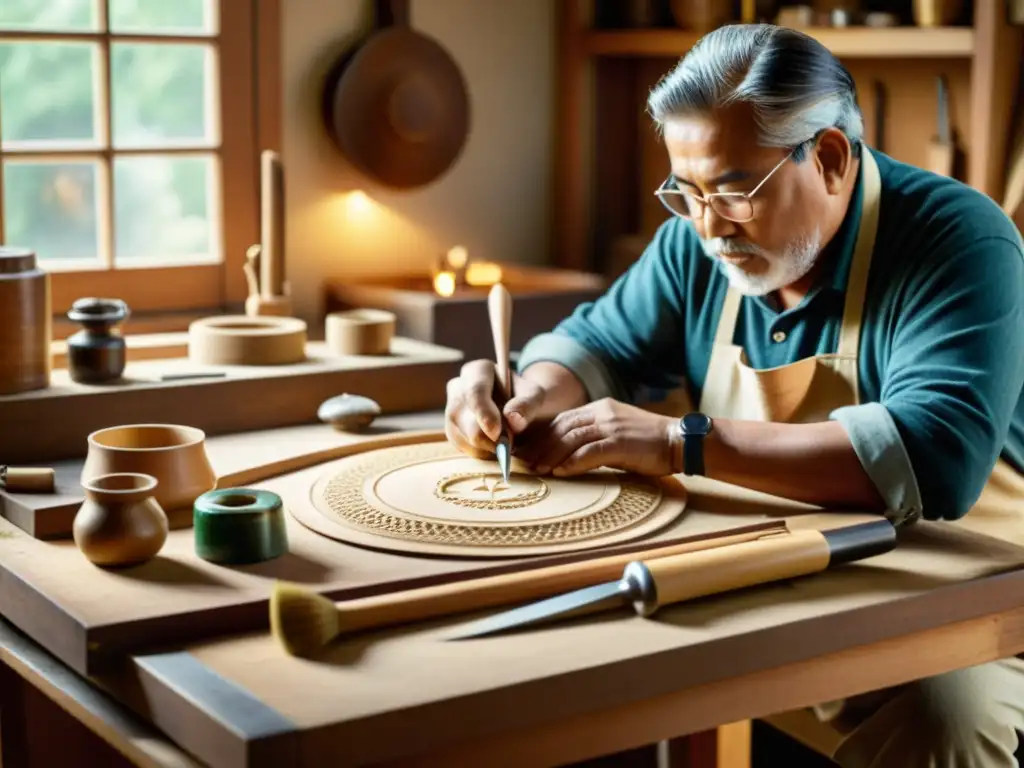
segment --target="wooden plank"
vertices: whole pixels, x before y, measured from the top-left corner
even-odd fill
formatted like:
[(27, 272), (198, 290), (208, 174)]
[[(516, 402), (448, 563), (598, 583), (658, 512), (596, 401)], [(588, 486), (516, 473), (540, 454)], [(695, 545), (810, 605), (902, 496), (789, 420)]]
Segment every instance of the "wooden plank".
[[(131, 334), (125, 336), (126, 348), (126, 359), (130, 362), (146, 360), (188, 357), (188, 332), (175, 332), (173, 333)], [(54, 369), (68, 368), (68, 346), (66, 340), (56, 340), (51, 343), (52, 365)]]
[[(3, 707), (4, 714), (10, 716), (12, 731), (15, 723), (23, 728), (18, 736), (28, 743), (29, 751), (33, 753), (49, 739), (52, 745), (54, 731), (60, 731), (61, 737), (58, 746), (60, 765), (112, 765), (111, 757), (123, 756), (128, 759), (116, 765), (133, 765), (142, 768), (200, 768), (200, 764), (175, 746), (154, 728), (59, 662), (4, 622), (0, 623), (0, 697), (20, 693), (23, 707), (28, 688), (36, 704), (18, 712)], [(69, 736), (74, 744), (74, 753), (69, 752)], [(33, 715), (22, 720), (17, 715)], [(37, 762), (42, 755), (34, 754)]]
[[(85, 385), (72, 382), (65, 371), (53, 371), (50, 388), (0, 398), (0, 456), (7, 465), (47, 462), (85, 455), (87, 435), (100, 428), (133, 423), (179, 423), (199, 428), (212, 435), (317, 422), (316, 409), (325, 399), (344, 392), (364, 394), (377, 401), (385, 414), (443, 408), (446, 398), (446, 381), (456, 375), (463, 358), (461, 351), (399, 337), (393, 340), (391, 356), (335, 356), (320, 341), (307, 344), (307, 362), (277, 366), (203, 366), (186, 359), (137, 361), (126, 366), (123, 382), (101, 385)], [(167, 382), (159, 380), (163, 374), (223, 370), (225, 378)]]
[(900, 549), (865, 562), (810, 577), (667, 608), (651, 619), (611, 615), (585, 618), (510, 635), (452, 643), (443, 640), (454, 619), (355, 637), (338, 643), (314, 662), (287, 656), (266, 632), (216, 639), (182, 648), (175, 664), (166, 655), (134, 657), (135, 676), (116, 690), (131, 701), (133, 687), (163, 704), (151, 713), (160, 729), (216, 768), (217, 751), (238, 739), (227, 718), (204, 705), (194, 679), (174, 668), (205, 665), (204, 685), (219, 676), (231, 690), (241, 689), (296, 728), (302, 765), (320, 765), (329, 759), (347, 764), (525, 765), (559, 764), (906, 681), (1010, 655), (1024, 649), (1024, 612), (1018, 598), (1024, 583), (1024, 550), (941, 523), (924, 523), (904, 531)]
[[(471, 559), (408, 556), (349, 545), (319, 536), (288, 515), (289, 553), (275, 560), (250, 566), (224, 567), (197, 558), (191, 529), (173, 530), (159, 556), (145, 565), (124, 569), (100, 569), (89, 563), (70, 540), (45, 542), (34, 539), (4, 520), (0, 522), (0, 614), (73, 669), (89, 675), (126, 651), (267, 627), (267, 601), (275, 580), (297, 582), (336, 599), (353, 598), (579, 559), (587, 554), (582, 552), (539, 558)], [(223, 487), (267, 488), (281, 495), (287, 507), (310, 504), (309, 489), (335, 462), (310, 466), (261, 482), (250, 482), (251, 468), (301, 452), (317, 452), (320, 440), (332, 440), (336, 458), (342, 439), (332, 435), (328, 426), (320, 425), (320, 437), (300, 429), (238, 434), (211, 441)], [(696, 508), (645, 541), (651, 542), (684, 537), (698, 539), (769, 522), (766, 511), (780, 509), (767, 496), (746, 494), (745, 498), (770, 500), (746, 515)], [(353, 451), (427, 439), (444, 440), (443, 432), (408, 431), (370, 435), (341, 447)], [(780, 502), (792, 515), (815, 508)], [(705, 504), (714, 505), (714, 495), (707, 495)]]
[[(325, 455), (339, 447), (358, 443), (402, 430), (440, 430), (443, 426), (443, 412), (429, 411), (423, 413), (381, 417), (363, 433), (343, 433), (321, 423), (228, 435), (210, 436), (206, 442), (207, 452), (221, 487), (247, 484), (327, 460)], [(0, 491), (0, 516), (35, 538), (44, 539), (70, 538), (73, 519), (84, 500), (80, 479), (82, 459), (73, 459), (51, 463), (56, 472), (55, 493), (16, 493)], [(191, 526), (191, 511), (169, 513), (172, 530)], [(271, 464), (275, 467), (270, 471), (263, 469)]]

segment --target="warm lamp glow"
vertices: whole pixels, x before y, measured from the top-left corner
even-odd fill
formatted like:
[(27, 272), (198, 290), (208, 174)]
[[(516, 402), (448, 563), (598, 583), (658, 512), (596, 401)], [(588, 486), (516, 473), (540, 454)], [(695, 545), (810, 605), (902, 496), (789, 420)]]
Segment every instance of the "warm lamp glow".
[(433, 286), (435, 291), (439, 296), (448, 297), (454, 294), (456, 285), (455, 274), (450, 271), (437, 272), (433, 279)]
[(447, 256), (447, 261), (450, 267), (456, 270), (462, 269), (466, 267), (468, 260), (468, 252), (466, 248), (462, 246), (455, 246), (448, 251)]
[(465, 275), (465, 280), (468, 285), (479, 287), (482, 286), (490, 286), (500, 282), (502, 278), (502, 271), (499, 265), (487, 262), (472, 262), (467, 267)]
[(372, 213), (374, 206), (373, 201), (362, 190), (355, 190), (344, 195), (346, 212), (349, 217), (358, 219), (367, 217)]

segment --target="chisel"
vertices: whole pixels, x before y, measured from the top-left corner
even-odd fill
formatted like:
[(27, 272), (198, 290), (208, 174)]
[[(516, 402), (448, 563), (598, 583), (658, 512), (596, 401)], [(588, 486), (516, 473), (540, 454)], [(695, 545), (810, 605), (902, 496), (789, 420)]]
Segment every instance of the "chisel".
[[(500, 395), (498, 404), (499, 410), (513, 395), (513, 378), (510, 366), (511, 301), (510, 293), (502, 284), (498, 283), (492, 287), (488, 296), (489, 317), (495, 351), (496, 373), (496, 388)], [(496, 456), (505, 484), (509, 482), (510, 477), (512, 442), (512, 435), (506, 419), (501, 416), (501, 432), (496, 445)]]
[(829, 530), (804, 530), (781, 536), (740, 543), (727, 547), (648, 560), (635, 560), (627, 564), (620, 579), (577, 590), (465, 624), (447, 636), (446, 640), (460, 640), (494, 634), (544, 622), (630, 606), (641, 616), (649, 617), (663, 606), (705, 596), (820, 572), (832, 567), (885, 553), (895, 548), (897, 541), (895, 528), (886, 518)]

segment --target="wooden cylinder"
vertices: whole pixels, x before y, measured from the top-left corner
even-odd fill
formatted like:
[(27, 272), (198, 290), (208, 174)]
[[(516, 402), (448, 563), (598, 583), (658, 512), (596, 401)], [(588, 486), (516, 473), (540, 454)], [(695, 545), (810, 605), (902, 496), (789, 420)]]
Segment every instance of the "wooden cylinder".
[(0, 488), (13, 493), (53, 493), (55, 488), (55, 470), (51, 468), (30, 468), (8, 467), (0, 465)]
[(35, 253), (26, 249), (0, 246), (0, 396), (47, 388), (50, 384), (51, 362), (52, 317), (49, 275), (38, 267)]
[(267, 298), (283, 295), (285, 276), (285, 244), (284, 187), (283, 170), (280, 157), (276, 152), (265, 150), (261, 156), (261, 227), (260, 284), (261, 294)]

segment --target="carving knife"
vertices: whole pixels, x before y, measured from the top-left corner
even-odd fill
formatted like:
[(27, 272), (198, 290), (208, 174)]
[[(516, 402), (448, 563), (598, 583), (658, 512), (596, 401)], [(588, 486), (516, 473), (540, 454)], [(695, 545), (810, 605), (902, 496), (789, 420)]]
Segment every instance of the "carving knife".
[[(510, 367), (511, 297), (506, 287), (498, 283), (491, 287), (488, 297), (488, 309), (495, 351), (496, 373), (496, 388), (501, 394), (498, 404), (500, 410), (513, 395), (512, 373)], [(504, 416), (501, 416), (502, 426), (495, 450), (497, 460), (505, 483), (509, 482), (511, 465), (512, 435)]]
[(464, 624), (445, 639), (460, 640), (489, 635), (550, 621), (631, 606), (640, 616), (649, 617), (663, 606), (705, 596), (820, 572), (832, 567), (885, 553), (896, 547), (896, 528), (885, 518), (824, 531), (809, 529), (703, 551), (629, 562), (619, 580), (584, 588)]
[(884, 83), (876, 80), (874, 83), (874, 107), (875, 111), (874, 128), (874, 147), (880, 152), (885, 152), (885, 129), (886, 89)]
[(946, 78), (940, 75), (937, 79), (937, 132), (935, 137), (931, 140), (928, 151), (928, 169), (938, 174), (952, 177), (954, 170), (954, 149), (949, 108), (948, 85)]

